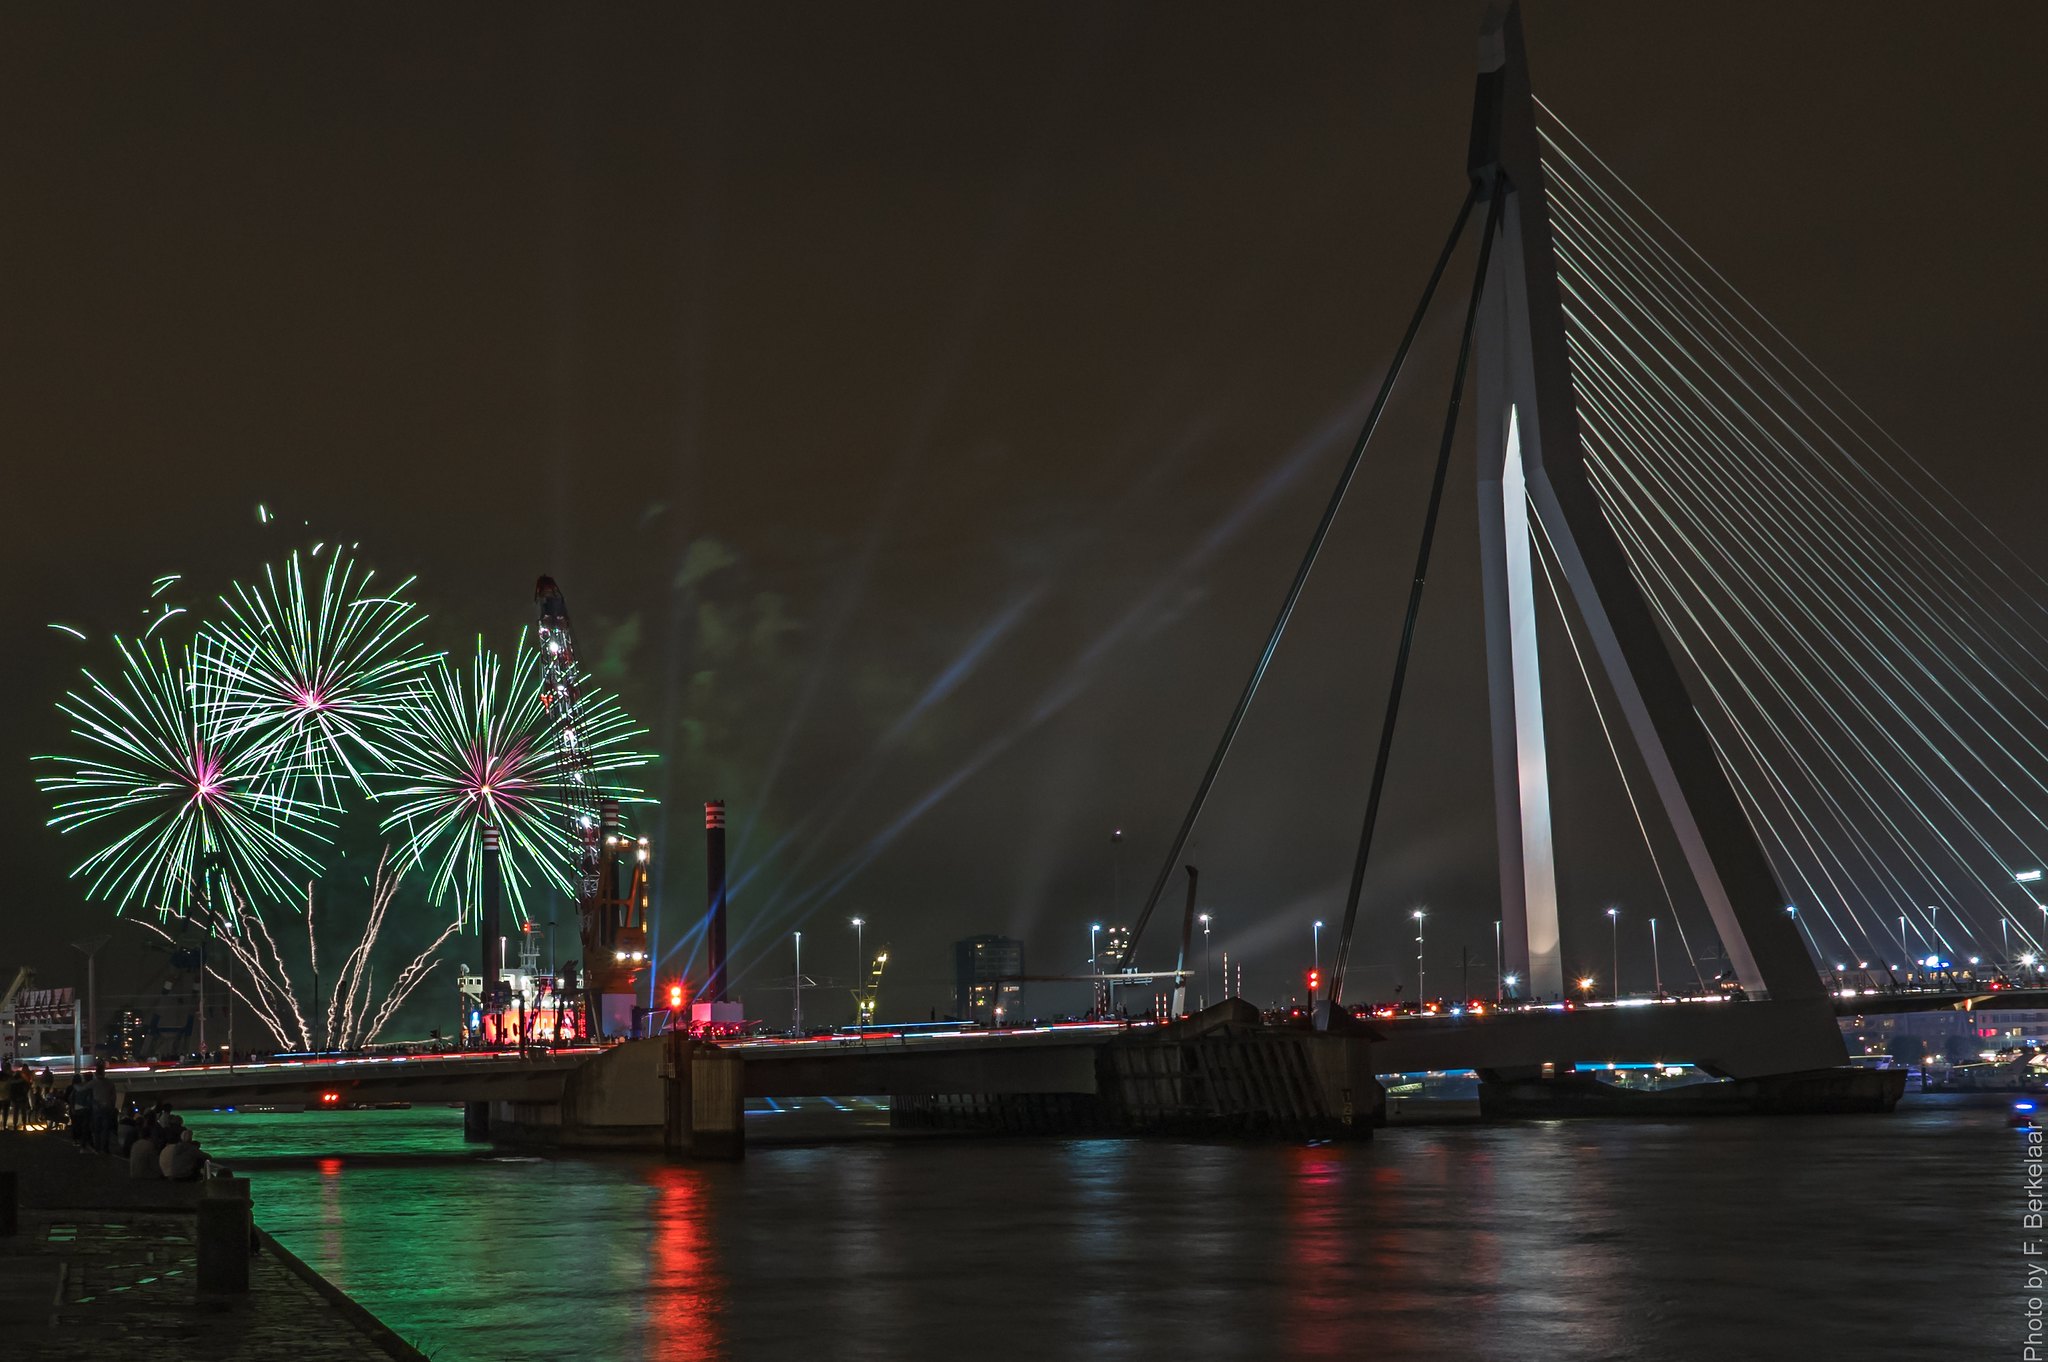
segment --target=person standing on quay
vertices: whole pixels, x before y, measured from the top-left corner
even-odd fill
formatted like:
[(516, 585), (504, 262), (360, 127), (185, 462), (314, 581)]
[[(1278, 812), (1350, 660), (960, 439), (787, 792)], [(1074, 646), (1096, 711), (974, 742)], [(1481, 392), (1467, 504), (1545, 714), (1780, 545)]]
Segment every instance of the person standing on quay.
[(106, 1075), (104, 1061), (95, 1061), (92, 1079), (87, 1089), (90, 1101), (91, 1147), (102, 1153), (111, 1152), (118, 1113), (116, 1087)]

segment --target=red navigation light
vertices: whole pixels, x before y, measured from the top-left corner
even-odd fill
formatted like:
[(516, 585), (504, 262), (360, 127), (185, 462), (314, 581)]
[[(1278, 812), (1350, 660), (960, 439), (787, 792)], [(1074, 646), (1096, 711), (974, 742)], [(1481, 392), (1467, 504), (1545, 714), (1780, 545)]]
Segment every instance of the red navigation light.
[(668, 1003), (670, 1010), (675, 1011), (680, 1010), (683, 1006), (683, 986), (679, 983), (668, 986)]
[(335, 1091), (325, 1091), (320, 1094), (320, 1100), (323, 1105), (330, 1106), (337, 1105), (340, 1099), (340, 1094)]

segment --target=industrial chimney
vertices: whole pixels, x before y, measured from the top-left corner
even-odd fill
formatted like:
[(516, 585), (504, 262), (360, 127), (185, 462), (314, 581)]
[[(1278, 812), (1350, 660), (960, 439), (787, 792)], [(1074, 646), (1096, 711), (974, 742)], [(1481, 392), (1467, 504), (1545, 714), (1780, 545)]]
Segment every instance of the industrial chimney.
[(727, 1001), (727, 949), (725, 837), (725, 803), (720, 799), (704, 804), (707, 845), (708, 929), (709, 974), (703, 997), (714, 1003)]
[[(486, 823), (482, 829), (482, 872), (481, 933), (483, 940), (483, 961), (482, 1010), (486, 1019), (500, 1016), (504, 943), (502, 917), (502, 874), (499, 830)], [(494, 1028), (486, 1034), (495, 1034)]]

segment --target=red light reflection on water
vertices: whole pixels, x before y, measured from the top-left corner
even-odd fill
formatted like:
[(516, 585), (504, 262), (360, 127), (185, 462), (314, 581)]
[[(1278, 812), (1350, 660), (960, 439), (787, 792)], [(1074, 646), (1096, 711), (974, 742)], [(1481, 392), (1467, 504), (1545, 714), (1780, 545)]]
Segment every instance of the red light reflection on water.
[(646, 1294), (648, 1335), (642, 1355), (666, 1359), (712, 1358), (722, 1355), (721, 1302), (724, 1285), (710, 1236), (711, 1208), (703, 1172), (673, 1164), (653, 1169), (648, 1177), (655, 1194), (650, 1210), (651, 1233)]
[(319, 1229), (322, 1252), (329, 1276), (337, 1276), (345, 1272), (348, 1264), (347, 1245), (343, 1232), (345, 1217), (342, 1201), (342, 1176), (344, 1169), (344, 1159), (328, 1155), (316, 1160), (316, 1166), (322, 1176), (317, 1185), (320, 1205)]
[(1346, 1168), (1342, 1157), (1327, 1150), (1311, 1148), (1294, 1151), (1287, 1187), (1285, 1279), (1290, 1287), (1290, 1304), (1283, 1314), (1290, 1339), (1285, 1354), (1298, 1357), (1324, 1356), (1353, 1349), (1344, 1333), (1356, 1307), (1350, 1297), (1357, 1273), (1345, 1231)]

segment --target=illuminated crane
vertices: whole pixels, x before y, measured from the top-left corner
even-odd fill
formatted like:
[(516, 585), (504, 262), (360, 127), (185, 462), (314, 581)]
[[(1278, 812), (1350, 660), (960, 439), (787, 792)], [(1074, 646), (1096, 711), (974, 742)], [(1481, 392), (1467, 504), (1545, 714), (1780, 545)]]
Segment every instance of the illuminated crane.
[[(539, 645), (544, 659), (542, 702), (550, 716), (550, 731), (576, 851), (575, 880), (583, 964), (583, 995), (588, 1025), (599, 1034), (624, 1034), (633, 1030), (638, 976), (647, 964), (646, 918), (650, 851), (646, 838), (635, 842), (621, 833), (618, 802), (603, 797), (592, 761), (579, 736), (577, 707), (580, 679), (569, 615), (563, 593), (551, 577), (543, 575), (536, 582)], [(619, 872), (630, 866), (630, 881), (622, 888)]]
[(872, 1025), (875, 1021), (878, 993), (884, 970), (889, 958), (887, 945), (873, 957), (861, 987), (856, 987), (853, 991), (858, 1024), (863, 1026)]

